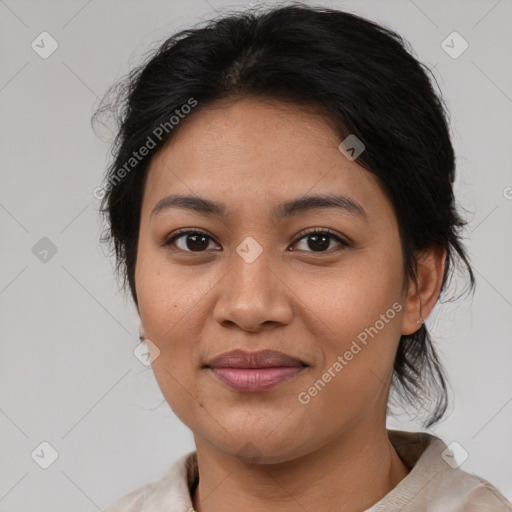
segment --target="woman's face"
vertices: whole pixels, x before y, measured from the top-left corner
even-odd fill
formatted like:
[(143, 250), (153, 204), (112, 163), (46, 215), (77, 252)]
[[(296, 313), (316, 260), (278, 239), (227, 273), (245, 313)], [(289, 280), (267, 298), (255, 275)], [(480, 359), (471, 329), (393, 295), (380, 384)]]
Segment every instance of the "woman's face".
[[(401, 292), (403, 283), (402, 256), (396, 217), (375, 176), (344, 155), (338, 148), (340, 141), (320, 116), (279, 103), (243, 99), (204, 110), (191, 117), (170, 142), (156, 154), (151, 163), (143, 199), (135, 279), (142, 326), (152, 354), (154, 374), (169, 405), (199, 440), (229, 455), (259, 457), (262, 462), (283, 462), (315, 451), (351, 429), (383, 425), (388, 388), (400, 335), (415, 332), (420, 311), (408, 315)], [(277, 369), (239, 369), (243, 365), (232, 359), (233, 368), (210, 367), (213, 358), (235, 349), (250, 352), (273, 349), (301, 361), (303, 365)], [(221, 205), (222, 212), (172, 205), (169, 196), (191, 196)], [(302, 197), (341, 196), (338, 206), (303, 201), (294, 208), (279, 208)], [(165, 246), (177, 230), (199, 232), (181, 235)], [(308, 228), (316, 228), (321, 234), (307, 234)], [(272, 359), (266, 363), (276, 366), (284, 364)]]

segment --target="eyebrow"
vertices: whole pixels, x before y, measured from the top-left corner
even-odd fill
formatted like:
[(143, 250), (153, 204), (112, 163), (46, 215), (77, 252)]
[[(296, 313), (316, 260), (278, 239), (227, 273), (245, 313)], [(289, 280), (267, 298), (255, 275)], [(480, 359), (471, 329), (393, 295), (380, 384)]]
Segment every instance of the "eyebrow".
[[(351, 215), (360, 217), (367, 221), (367, 214), (361, 205), (354, 200), (344, 195), (308, 195), (285, 201), (276, 205), (271, 211), (273, 218), (279, 220), (309, 211), (332, 208), (337, 208)], [(227, 217), (227, 211), (225, 205), (219, 202), (196, 196), (176, 195), (170, 195), (160, 200), (153, 209), (150, 216), (155, 215), (165, 210), (172, 208), (176, 208), (190, 210), (201, 213), (223, 217)]]

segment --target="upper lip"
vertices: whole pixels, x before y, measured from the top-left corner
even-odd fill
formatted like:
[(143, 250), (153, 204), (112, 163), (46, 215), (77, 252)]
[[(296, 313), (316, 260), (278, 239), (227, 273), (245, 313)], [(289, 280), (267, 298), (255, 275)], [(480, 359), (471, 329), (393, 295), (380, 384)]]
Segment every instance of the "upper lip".
[(208, 362), (206, 366), (212, 368), (245, 368), (249, 369), (254, 368), (289, 367), (303, 367), (308, 365), (299, 359), (275, 350), (263, 350), (256, 352), (249, 352), (238, 349), (220, 354)]

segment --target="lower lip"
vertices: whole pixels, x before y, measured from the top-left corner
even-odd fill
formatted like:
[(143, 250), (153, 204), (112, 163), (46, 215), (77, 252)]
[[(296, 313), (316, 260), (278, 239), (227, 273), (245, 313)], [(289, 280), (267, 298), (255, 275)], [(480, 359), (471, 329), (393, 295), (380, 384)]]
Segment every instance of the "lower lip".
[(303, 367), (273, 367), (269, 368), (256, 368), (252, 369), (242, 368), (210, 368), (214, 375), (227, 385), (236, 390), (246, 392), (258, 392), (271, 389), (293, 378), (305, 368)]

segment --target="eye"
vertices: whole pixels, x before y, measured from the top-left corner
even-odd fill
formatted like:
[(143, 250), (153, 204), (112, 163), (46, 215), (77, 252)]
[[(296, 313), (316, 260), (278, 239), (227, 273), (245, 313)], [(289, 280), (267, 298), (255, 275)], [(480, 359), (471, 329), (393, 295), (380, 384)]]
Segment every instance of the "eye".
[[(334, 252), (342, 250), (350, 245), (342, 239), (336, 234), (330, 230), (325, 228), (310, 228), (294, 243), (296, 244), (304, 240), (310, 239), (306, 243), (311, 250), (311, 252)], [(340, 244), (334, 251), (327, 251), (333, 239)], [(298, 250), (304, 250), (303, 248)], [(306, 252), (309, 252), (306, 248)]]
[[(294, 246), (304, 240), (309, 239), (306, 246), (311, 250), (303, 249), (299, 249), (308, 252), (335, 252), (350, 246), (350, 244), (344, 241), (340, 236), (328, 229), (324, 228), (311, 228), (302, 233), (302, 236), (294, 242)], [(210, 243), (214, 240), (209, 234), (204, 231), (197, 229), (181, 229), (167, 237), (163, 243), (164, 247), (174, 245), (180, 250), (184, 252), (204, 252), (210, 248)], [(333, 239), (339, 244), (338, 248), (333, 251), (328, 251)]]
[(170, 246), (174, 244), (179, 249), (185, 252), (202, 252), (209, 248), (209, 241), (213, 241), (212, 236), (201, 230), (192, 230), (179, 230), (166, 239), (163, 244), (165, 246)]

